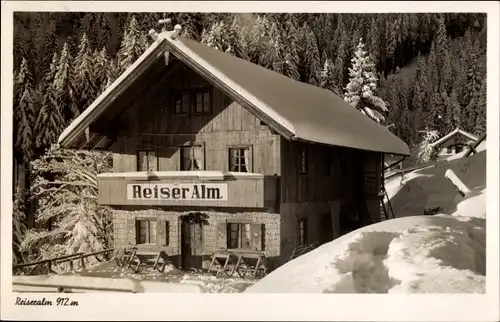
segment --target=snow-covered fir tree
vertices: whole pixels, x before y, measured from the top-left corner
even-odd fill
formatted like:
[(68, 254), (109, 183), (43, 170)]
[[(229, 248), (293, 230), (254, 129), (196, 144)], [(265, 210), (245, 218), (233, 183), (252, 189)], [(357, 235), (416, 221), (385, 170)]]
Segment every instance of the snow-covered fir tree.
[(219, 21), (213, 25), (207, 30), (203, 30), (201, 38), (201, 43), (205, 44), (220, 51), (226, 52), (227, 53), (234, 54), (234, 45), (235, 37), (234, 30), (228, 24), (223, 21)]
[(101, 94), (103, 90), (102, 90), (107, 82), (107, 70), (109, 66), (109, 59), (106, 48), (103, 47), (100, 51), (96, 50), (92, 53), (94, 66), (93, 66), (95, 73), (95, 84), (97, 88), (97, 96)]
[(319, 85), (323, 88), (330, 90), (335, 93), (338, 91), (334, 77), (334, 73), (335, 71), (333, 66), (333, 62), (327, 57), (325, 60), (323, 68), (320, 75), (320, 83)]
[(414, 151), (414, 156), (418, 162), (424, 164), (433, 161), (437, 156), (437, 152), (435, 148), (431, 144), (436, 141), (440, 137), (439, 132), (435, 130), (431, 130), (427, 128), (428, 129), (418, 132), (423, 134), (423, 138)]
[(25, 159), (29, 160), (33, 154), (34, 140), (34, 128), (37, 110), (37, 100), (36, 93), (33, 87), (33, 80), (27, 60), (23, 58), (17, 74), (15, 78), (14, 117), (15, 141), (15, 148), (22, 152)]
[(21, 251), (21, 245), (25, 237), (27, 230), (25, 199), (25, 192), (17, 186), (15, 193), (13, 202), (12, 225), (13, 230), (12, 237), (12, 265), (20, 264), (26, 262), (27, 257), (25, 252)]
[[(100, 205), (97, 201), (98, 189), (97, 174), (110, 171), (110, 154), (93, 151), (78, 151), (62, 149), (55, 145), (42, 156), (31, 163), (35, 178), (31, 190), (33, 199), (37, 201), (37, 208), (36, 219), (39, 224), (46, 224), (50, 220), (52, 228), (48, 229), (32, 230), (28, 232), (21, 246), (22, 251), (30, 249), (38, 251), (37, 258), (43, 259), (67, 255), (82, 252), (87, 253), (107, 249), (112, 245), (111, 220), (111, 213), (107, 207)], [(95, 259), (88, 258), (88, 262), (92, 263)]]
[(314, 85), (319, 85), (319, 74), (321, 70), (320, 54), (317, 45), (317, 41), (315, 35), (309, 27), (306, 22), (301, 29), (302, 36), (300, 40), (301, 55), (301, 64), (303, 71), (303, 80), (308, 83)]
[(269, 23), (269, 28), (266, 33), (267, 35), (267, 44), (265, 44), (267, 48), (261, 52), (261, 55), (259, 60), (259, 64), (278, 73), (282, 73), (283, 71), (282, 65), (284, 60), (284, 52), (285, 52), (282, 40), (281, 31), (278, 25), (274, 22)]
[(298, 48), (299, 50), (300, 37), (298, 23), (295, 16), (289, 16), (284, 25), (282, 37), (285, 44), (287, 44), (286, 50), (284, 52), (283, 63), (281, 66), (283, 74), (288, 77), (295, 80), (300, 80), (299, 65), (300, 60)]
[(68, 43), (65, 43), (58, 62), (56, 74), (54, 80), (54, 87), (56, 99), (61, 109), (61, 111), (66, 121), (72, 120), (72, 119), (77, 117), (80, 113), (77, 103), (75, 82), (74, 77), (73, 62), (73, 58), (69, 49)]
[(135, 15), (132, 15), (126, 28), (123, 36), (120, 48), (117, 55), (118, 59), (118, 63), (120, 74), (133, 64), (139, 56), (143, 54), (146, 49), (148, 44), (146, 34), (140, 30), (139, 26), (135, 17)]
[(379, 123), (383, 122), (386, 118), (380, 113), (389, 111), (388, 110), (386, 102), (376, 95), (377, 85), (378, 78), (375, 75), (374, 65), (369, 55), (364, 49), (364, 44), (360, 38), (356, 51), (352, 60), (352, 68), (349, 69), (350, 80), (346, 87), (345, 91), (344, 100), (352, 106), (356, 108), (375, 121)]
[(40, 111), (38, 114), (36, 122), (36, 147), (39, 149), (43, 149), (56, 142), (58, 137), (63, 130), (65, 125), (65, 121), (61, 110), (57, 100), (57, 96), (55, 88), (54, 81), (57, 70), (58, 58), (56, 53), (54, 53), (49, 69), (45, 77), (43, 92), (43, 97)]
[(74, 60), (74, 72), (75, 86), (78, 109), (81, 111), (85, 110), (94, 100), (96, 97), (99, 89), (96, 83), (96, 79), (97, 67), (94, 60), (88, 39), (85, 33), (84, 33), (81, 39), (78, 49), (78, 53)]

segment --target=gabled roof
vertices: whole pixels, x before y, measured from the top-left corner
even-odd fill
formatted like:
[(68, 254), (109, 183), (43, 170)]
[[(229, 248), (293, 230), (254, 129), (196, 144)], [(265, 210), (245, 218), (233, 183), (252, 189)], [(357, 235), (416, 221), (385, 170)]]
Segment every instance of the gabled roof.
[(171, 38), (171, 32), (161, 32), (153, 45), (102, 94), (60, 135), (59, 143), (64, 146), (70, 146), (99, 117), (118, 95), (127, 89), (135, 79), (156, 61), (160, 55), (168, 51), (189, 67), (212, 83), (227, 95), (261, 119), (277, 132), (288, 139), (301, 140), (365, 150), (402, 155), (409, 155), (408, 145), (384, 127), (373, 121), (352, 107), (341, 98), (328, 90), (294, 80), (275, 72), (192, 40), (183, 37)]
[(456, 128), (456, 129), (452, 131), (446, 135), (429, 145), (432, 147), (438, 146), (439, 145), (445, 142), (450, 139), (454, 136), (458, 134), (463, 134), (461, 135), (465, 136), (471, 140), (475, 141), (479, 140), (477, 139), (479, 138), (472, 134), (460, 129), (461, 128)]

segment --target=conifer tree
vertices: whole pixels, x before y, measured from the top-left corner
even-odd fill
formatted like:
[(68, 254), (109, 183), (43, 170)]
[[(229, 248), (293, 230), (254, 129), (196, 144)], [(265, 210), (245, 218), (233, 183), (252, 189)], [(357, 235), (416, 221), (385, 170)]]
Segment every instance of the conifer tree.
[(445, 125), (445, 109), (444, 102), (442, 94), (438, 93), (434, 93), (432, 96), (429, 117), (427, 123), (432, 128), (436, 130), (441, 133), (444, 133)]
[(97, 95), (98, 91), (98, 87), (96, 84), (96, 75), (95, 64), (89, 42), (86, 34), (83, 34), (78, 49), (78, 53), (74, 61), (74, 75), (73, 77), (75, 81), (75, 94), (79, 111), (83, 111), (93, 102)]
[(225, 53), (235, 54), (234, 48), (235, 46), (234, 42), (235, 38), (234, 30), (228, 25), (224, 21), (219, 21), (210, 27), (210, 29), (203, 32), (201, 38), (201, 42), (220, 51), (227, 52)]
[(439, 15), (438, 20), (438, 28), (436, 36), (436, 50), (437, 58), (436, 62), (438, 67), (440, 84), (440, 91), (448, 93), (451, 89), (452, 83), (452, 72), (450, 56), (450, 46), (443, 15)]
[(57, 142), (57, 138), (63, 130), (65, 125), (65, 121), (58, 103), (54, 83), (55, 76), (57, 71), (58, 58), (56, 53), (54, 53), (50, 67), (45, 77), (43, 91), (43, 98), (40, 111), (36, 121), (36, 130), (37, 134), (36, 139), (36, 147), (41, 150)]
[(431, 95), (434, 93), (439, 91), (439, 81), (438, 68), (436, 58), (436, 54), (435, 50), (434, 41), (431, 45), (430, 51), (428, 59), (429, 83), (431, 91), (430, 93)]
[[(110, 154), (93, 151), (77, 151), (60, 149), (56, 144), (43, 155), (31, 164), (35, 177), (31, 190), (32, 198), (36, 199), (38, 204), (36, 221), (41, 224), (51, 221), (53, 226), (51, 230), (41, 229), (37, 231), (29, 230), (21, 246), (21, 251), (30, 249), (37, 250), (39, 259), (52, 258), (81, 252), (85, 253), (103, 250), (110, 247), (112, 240), (111, 214), (108, 208), (98, 204), (97, 199), (98, 186), (97, 181), (97, 174), (110, 171)], [(95, 259), (89, 258), (86, 263), (95, 263)]]
[(299, 30), (297, 21), (294, 16), (289, 16), (285, 23), (283, 34), (284, 43), (288, 46), (284, 54), (283, 74), (288, 77), (295, 80), (300, 80), (299, 65), (300, 59), (298, 51), (300, 41), (298, 30)]
[(284, 54), (285, 50), (282, 42), (281, 31), (278, 26), (275, 22), (271, 22), (267, 34), (267, 49), (263, 51), (259, 60), (261, 65), (276, 72), (282, 73), (283, 71), (282, 66), (284, 58)]
[(97, 90), (96, 97), (101, 94), (104, 90), (107, 84), (108, 78), (108, 72), (111, 68), (115, 68), (114, 65), (110, 67), (110, 64), (106, 49), (104, 46), (100, 51), (94, 51), (93, 56), (94, 67), (95, 75), (95, 83)]
[(340, 37), (341, 37), (338, 46), (337, 54), (334, 65), (334, 83), (335, 81), (334, 92), (338, 95), (343, 95), (344, 81), (345, 68), (348, 55), (346, 45), (345, 38), (346, 40), (347, 35), (345, 31), (343, 31)]
[(16, 91), (14, 101), (14, 117), (15, 141), (14, 143), (16, 148), (21, 151), (25, 160), (29, 160), (33, 155), (34, 141), (33, 143), (34, 135), (35, 116), (37, 112), (37, 100), (36, 93), (33, 86), (33, 77), (30, 71), (30, 67), (27, 60), (23, 58), (15, 80), (16, 86)]
[(21, 264), (26, 262), (26, 253), (21, 250), (21, 245), (25, 237), (27, 230), (26, 214), (25, 199), (25, 192), (18, 187), (17, 187), (15, 191), (14, 199), (13, 203), (12, 222), (13, 233), (12, 234), (12, 265)]
[(339, 90), (336, 87), (336, 83), (334, 77), (334, 73), (333, 62), (327, 57), (325, 60), (323, 69), (322, 70), (320, 76), (320, 86), (323, 88), (330, 90), (335, 93)]
[(477, 111), (476, 124), (474, 132), (475, 133), (479, 135), (484, 134), (486, 131), (487, 119), (486, 120), (487, 110), (487, 97), (486, 92), (487, 88), (486, 83), (486, 79), (483, 79), (481, 83), (480, 92), (479, 90), (478, 98)]
[(375, 18), (372, 18), (370, 27), (368, 31), (367, 42), (368, 40), (368, 48), (370, 52), (370, 56), (371, 56), (376, 68), (379, 64), (380, 52), (379, 53), (380, 42), (379, 31)]
[(181, 32), (184, 37), (191, 39), (198, 40), (200, 37), (198, 30), (199, 29), (199, 25), (200, 17), (198, 13), (180, 13), (177, 19), (179, 24), (183, 27)]
[(139, 56), (141, 56), (146, 49), (148, 44), (146, 34), (141, 31), (137, 22), (135, 15), (132, 15), (126, 28), (123, 36), (120, 48), (118, 52), (118, 65), (120, 74), (123, 72), (135, 62)]
[(65, 43), (58, 62), (57, 69), (54, 80), (54, 86), (55, 96), (57, 103), (60, 107), (65, 120), (68, 121), (78, 116), (80, 112), (77, 106), (77, 101), (75, 96), (76, 92), (73, 65), (73, 58), (69, 50), (69, 45)]
[(301, 50), (301, 62), (302, 68), (304, 72), (304, 81), (310, 84), (315, 85), (319, 85), (319, 73), (321, 68), (320, 65), (320, 57), (314, 33), (308, 27), (307, 23), (305, 23), (302, 28), (301, 34), (302, 34), (300, 46)]
[(356, 108), (369, 117), (379, 123), (385, 120), (385, 117), (380, 113), (388, 111), (386, 104), (380, 97), (376, 96), (377, 84), (378, 79), (375, 75), (374, 65), (369, 55), (364, 49), (364, 44), (360, 38), (358, 46), (352, 61), (353, 67), (349, 69), (350, 81), (347, 86), (344, 100), (352, 106)]
[(472, 47), (467, 50), (467, 54), (468, 53), (466, 62), (467, 66), (465, 86), (464, 97), (465, 102), (469, 103), (474, 93), (478, 92), (481, 86), (482, 78), (481, 67), (479, 63), (479, 42), (477, 39), (472, 43)]
[(446, 126), (445, 131), (448, 132), (456, 128), (461, 128), (462, 125), (461, 120), (461, 108), (458, 102), (456, 92), (453, 88), (449, 96), (444, 94), (445, 99), (446, 115)]

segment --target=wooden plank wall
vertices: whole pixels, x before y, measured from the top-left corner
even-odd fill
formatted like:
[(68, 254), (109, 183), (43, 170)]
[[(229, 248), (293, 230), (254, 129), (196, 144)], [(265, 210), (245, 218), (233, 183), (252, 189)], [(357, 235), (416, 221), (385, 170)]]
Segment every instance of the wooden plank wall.
[[(163, 206), (192, 206), (215, 207), (236, 207), (265, 208), (275, 210), (277, 197), (277, 192), (276, 185), (279, 178), (272, 176), (265, 178), (248, 178), (228, 179), (224, 181), (227, 185), (227, 201), (207, 200), (190, 200), (170, 199), (150, 200), (146, 199), (140, 200), (127, 200), (127, 185), (133, 183), (144, 184), (144, 181), (133, 181), (122, 178), (99, 178), (99, 203), (109, 205), (140, 205)], [(175, 178), (163, 179), (159, 181), (146, 181), (151, 184), (160, 183), (203, 183), (198, 180), (181, 179)]]
[[(123, 112), (121, 118), (116, 120), (119, 130), (119, 134), (111, 148), (114, 153), (113, 163), (115, 172), (137, 171), (136, 154), (138, 149), (157, 149), (159, 160), (159, 171), (175, 171), (180, 169), (180, 154), (179, 147), (186, 144), (199, 143), (204, 144), (205, 156), (205, 169), (227, 171), (228, 165), (228, 147), (238, 145), (252, 145), (252, 156), (253, 172), (269, 175), (280, 174), (279, 154), (280, 148), (280, 140), (278, 135), (272, 133), (267, 126), (263, 126), (258, 118), (227, 97), (220, 91), (214, 88), (194, 72), (183, 65), (160, 83), (152, 87), (136, 98), (131, 106)], [(211, 88), (213, 100), (213, 112), (208, 115), (175, 115), (171, 109), (172, 92), (191, 88)]]

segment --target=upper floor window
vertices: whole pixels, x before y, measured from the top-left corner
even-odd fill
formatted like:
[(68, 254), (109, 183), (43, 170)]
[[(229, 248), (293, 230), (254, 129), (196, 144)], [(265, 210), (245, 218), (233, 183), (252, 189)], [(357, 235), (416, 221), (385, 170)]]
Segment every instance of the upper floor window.
[(192, 145), (190, 146), (185, 146), (181, 147), (181, 171), (190, 171), (203, 170), (203, 149), (202, 145)]
[(137, 154), (137, 171), (157, 171), (158, 169), (158, 163), (157, 154), (155, 150), (140, 150)]
[(211, 95), (210, 90), (206, 89), (204, 90), (198, 91), (194, 93), (195, 102), (194, 107), (194, 113), (198, 114), (209, 113), (211, 110), (211, 106), (212, 104), (211, 99)]
[(299, 166), (299, 170), (300, 174), (307, 174), (308, 170), (308, 155), (307, 150), (303, 149), (300, 152)]
[(251, 172), (251, 168), (250, 161), (251, 158), (250, 153), (250, 147), (235, 147), (229, 149), (229, 171), (234, 172)]
[(179, 93), (174, 93), (173, 96), (173, 102), (174, 114), (188, 114), (189, 112), (189, 94), (186, 92), (181, 92)]

